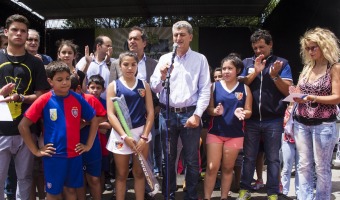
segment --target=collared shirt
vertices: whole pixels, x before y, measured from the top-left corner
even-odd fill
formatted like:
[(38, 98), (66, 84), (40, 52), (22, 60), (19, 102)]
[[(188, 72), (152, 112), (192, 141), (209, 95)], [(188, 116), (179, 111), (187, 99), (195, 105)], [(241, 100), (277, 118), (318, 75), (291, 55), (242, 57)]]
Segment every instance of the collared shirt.
[[(211, 84), (209, 66), (206, 57), (202, 54), (193, 51), (189, 48), (186, 54), (181, 57), (175, 56), (174, 63), (174, 67), (171, 74), (170, 81), (170, 88), (169, 105), (173, 107), (186, 107), (196, 105), (196, 109), (194, 113), (200, 117), (201, 117), (208, 105), (210, 100), (210, 88)], [(160, 68), (167, 63), (171, 63), (172, 53), (169, 53), (162, 56), (161, 57), (152, 76), (150, 80), (151, 89), (156, 93), (160, 92), (160, 103), (166, 104), (166, 89), (163, 88), (161, 77)]]
[[(110, 70), (106, 63), (104, 59), (102, 62), (98, 62), (94, 59), (93, 59), (89, 66), (86, 74), (87, 78), (87, 81), (92, 75), (96, 75), (98, 74), (102, 76), (105, 81), (105, 83), (104, 85), (106, 89), (109, 83)], [(80, 69), (85, 65), (86, 61), (84, 56), (77, 64), (75, 68)], [(101, 94), (101, 98), (106, 99), (106, 90)], [(113, 60), (115, 59), (111, 58), (111, 62), (115, 61)]]
[(147, 80), (146, 65), (146, 58), (145, 54), (144, 54), (142, 59), (138, 62), (138, 69), (136, 78), (139, 79), (143, 80)]

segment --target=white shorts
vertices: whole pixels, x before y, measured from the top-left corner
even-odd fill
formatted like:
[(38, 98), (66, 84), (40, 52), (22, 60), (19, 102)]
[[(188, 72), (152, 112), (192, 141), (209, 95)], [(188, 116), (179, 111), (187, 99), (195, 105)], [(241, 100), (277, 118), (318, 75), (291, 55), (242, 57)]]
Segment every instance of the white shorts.
[[(112, 128), (110, 135), (110, 136), (107, 143), (106, 148), (110, 151), (117, 154), (121, 154), (125, 155), (132, 154), (133, 152), (128, 145), (127, 146), (123, 140), (122, 140), (120, 135)], [(140, 135), (142, 135), (144, 128), (144, 126), (140, 126), (140, 127), (132, 129), (131, 128), (131, 132), (135, 141), (139, 141), (140, 139)], [(152, 137), (151, 132), (150, 134), (149, 132), (147, 144), (148, 143), (151, 141)]]

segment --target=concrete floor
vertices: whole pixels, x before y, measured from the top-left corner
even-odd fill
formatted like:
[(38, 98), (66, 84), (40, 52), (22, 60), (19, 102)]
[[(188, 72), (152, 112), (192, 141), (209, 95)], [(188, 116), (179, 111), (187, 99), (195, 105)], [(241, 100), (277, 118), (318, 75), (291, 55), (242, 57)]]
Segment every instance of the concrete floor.
[[(331, 200), (336, 200), (334, 199), (340, 200), (340, 168), (335, 168), (335, 166), (332, 170), (332, 196)], [(178, 175), (177, 178), (177, 183), (179, 187), (178, 191), (176, 193), (176, 199), (183, 199), (184, 195), (184, 193), (182, 189), (182, 184), (184, 179), (184, 175)], [(266, 191), (264, 187), (261, 189), (252, 193), (252, 199), (255, 200), (265, 200), (267, 199), (266, 195)], [(134, 200), (133, 179), (129, 180), (128, 181), (128, 190), (126, 195), (126, 199), (129, 200)], [(279, 196), (279, 199), (294, 199), (296, 198), (295, 194), (294, 183), (295, 178), (293, 177), (292, 176), (291, 181), (290, 191), (288, 195), (289, 198), (284, 198), (283, 196)], [(198, 191), (199, 197), (202, 198), (203, 196), (203, 181), (199, 181)], [(113, 197), (112, 191), (106, 191), (103, 198), (105, 200), (113, 200), (112, 195)], [(220, 191), (214, 191), (212, 195), (212, 199), (215, 200), (219, 200), (220, 198)], [(232, 192), (230, 198), (229, 196), (229, 200), (235, 200), (239, 194), (237, 193)], [(155, 199), (158, 200), (162, 200), (163, 196), (159, 193), (155, 195)], [(263, 173), (264, 183), (266, 180), (266, 170), (265, 169)], [(159, 179), (160, 184), (161, 183), (161, 179)]]

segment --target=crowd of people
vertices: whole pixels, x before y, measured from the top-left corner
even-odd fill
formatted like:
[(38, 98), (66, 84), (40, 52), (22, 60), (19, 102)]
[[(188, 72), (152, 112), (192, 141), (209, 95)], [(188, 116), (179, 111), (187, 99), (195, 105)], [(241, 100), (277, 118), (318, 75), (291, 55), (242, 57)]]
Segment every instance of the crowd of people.
[[(265, 185), (269, 200), (277, 200), (280, 193), (288, 195), (292, 166), (296, 171), (295, 189), (297, 200), (325, 200), (331, 198), (331, 162), (333, 150), (337, 139), (336, 122), (340, 100), (340, 86), (339, 41), (330, 30), (318, 27), (308, 30), (300, 39), (300, 52), (303, 63), (303, 69), (294, 87), (291, 68), (287, 60), (273, 54), (273, 41), (269, 31), (258, 29), (251, 35), (250, 40), (254, 55), (242, 60), (237, 53), (231, 53), (221, 60), (221, 65), (212, 71), (205, 56), (191, 49), (190, 44), (193, 38), (193, 27), (186, 21), (179, 21), (173, 24), (172, 30), (174, 51), (165, 54), (157, 61), (146, 56), (144, 49), (147, 44), (147, 36), (144, 29), (136, 26), (131, 28), (127, 37), (128, 51), (121, 53), (118, 59), (111, 58), (113, 41), (107, 36), (101, 35), (95, 38), (93, 54), (87, 45), (84, 50), (84, 57), (77, 62), (77, 45), (70, 40), (61, 40), (58, 45), (57, 61), (52, 61), (50, 56), (39, 53), (40, 35), (35, 29), (29, 29), (29, 21), (24, 16), (16, 14), (8, 17), (1, 37), (0, 64), (0, 93), (4, 98), (0, 100), (8, 105), (13, 121), (0, 121), (0, 188), (0, 199), (20, 199), (86, 199), (87, 190), (93, 200), (101, 200), (104, 189), (110, 189), (110, 176), (115, 179), (115, 198), (119, 200), (125, 199), (127, 178), (131, 169), (134, 180), (135, 199), (140, 200), (153, 198), (139, 162), (139, 155), (144, 155), (155, 175), (163, 177), (161, 191), (165, 199), (176, 199), (178, 158), (181, 157), (185, 178), (185, 199), (210, 199), (217, 182), (217, 172), (221, 170), (221, 199), (228, 199), (233, 179), (239, 194), (237, 200), (251, 199), (251, 191)], [(121, 120), (120, 111), (112, 100), (123, 96), (126, 102), (128, 123)], [(294, 121), (294, 135), (284, 133), (284, 124), (290, 114)], [(204, 170), (204, 197), (198, 197), (197, 187), (201, 170)], [(304, 94), (289, 103), (282, 101), (292, 91)], [(264, 185), (262, 178), (263, 159), (267, 166), (267, 179)], [(257, 181), (253, 184), (255, 167), (257, 171)], [(182, 151), (178, 152), (178, 144), (181, 143)], [(283, 159), (279, 160), (281, 150)]]

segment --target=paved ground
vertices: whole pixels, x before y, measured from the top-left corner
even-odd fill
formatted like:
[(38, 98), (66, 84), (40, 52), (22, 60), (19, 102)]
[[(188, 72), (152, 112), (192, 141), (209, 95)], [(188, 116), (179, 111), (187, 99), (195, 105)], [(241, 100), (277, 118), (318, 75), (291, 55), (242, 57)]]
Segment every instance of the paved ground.
[[(333, 168), (332, 171), (332, 200), (336, 200), (334, 199), (340, 200), (340, 168)], [(179, 200), (183, 199), (184, 195), (182, 188), (183, 179), (184, 179), (183, 175), (178, 175), (177, 178), (177, 183), (179, 186), (179, 188), (176, 194), (176, 199), (180, 199)], [(257, 200), (266, 200), (266, 192), (264, 188), (252, 193), (252, 199)], [(133, 180), (132, 179), (128, 181), (128, 189), (126, 197), (127, 200), (134, 200)], [(282, 196), (279, 197), (279, 199), (294, 199), (296, 198), (295, 194), (295, 190), (293, 186), (294, 181), (294, 177), (292, 177), (290, 191), (288, 197), (291, 197), (289, 198), (285, 198)], [(203, 197), (203, 181), (201, 181), (200, 180), (198, 189), (199, 195), (199, 197)], [(110, 192), (106, 191), (104, 195), (104, 200), (109, 200), (113, 199), (112, 196), (112, 192)], [(212, 199), (215, 200), (219, 200), (220, 198), (220, 191), (214, 191), (213, 194)], [(232, 192), (230, 198), (229, 196), (229, 200), (235, 200), (239, 194), (237, 193)], [(158, 200), (162, 200), (163, 196), (159, 193), (155, 195), (155, 199)], [(264, 178), (264, 182), (266, 179), (266, 172), (265, 170), (263, 174)], [(161, 183), (161, 180), (158, 181)]]

